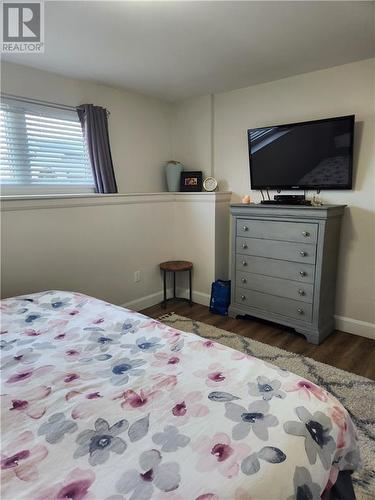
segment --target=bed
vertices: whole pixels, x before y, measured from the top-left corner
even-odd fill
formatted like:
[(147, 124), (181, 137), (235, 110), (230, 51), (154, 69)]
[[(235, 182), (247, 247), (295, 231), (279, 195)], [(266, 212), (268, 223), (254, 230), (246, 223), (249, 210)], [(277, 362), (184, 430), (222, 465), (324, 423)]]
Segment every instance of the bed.
[(1, 422), (2, 426), (1, 454), (2, 500), (98, 499), (103, 500), (176, 500), (195, 499), (200, 500), (233, 499), (237, 500), (316, 499), (329, 494), (338, 477), (359, 467), (360, 461), (355, 429), (347, 412), (337, 400), (323, 389), (310, 382), (270, 364), (190, 333), (181, 332), (138, 313), (77, 293), (50, 291), (2, 300), (1, 336), (2, 358)]

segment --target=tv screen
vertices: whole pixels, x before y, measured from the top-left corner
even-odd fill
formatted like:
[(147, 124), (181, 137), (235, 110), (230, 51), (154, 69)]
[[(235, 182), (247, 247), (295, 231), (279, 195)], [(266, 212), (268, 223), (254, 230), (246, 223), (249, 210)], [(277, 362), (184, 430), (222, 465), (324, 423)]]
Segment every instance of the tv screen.
[(354, 126), (354, 115), (312, 121), (252, 129), (248, 130), (251, 188), (256, 189), (351, 189), (352, 185), (353, 144)]

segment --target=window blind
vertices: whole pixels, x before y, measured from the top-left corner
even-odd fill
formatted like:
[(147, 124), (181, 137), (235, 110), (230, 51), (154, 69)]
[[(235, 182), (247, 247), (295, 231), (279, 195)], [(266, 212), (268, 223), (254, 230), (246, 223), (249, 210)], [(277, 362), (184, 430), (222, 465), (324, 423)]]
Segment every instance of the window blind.
[(29, 187), (50, 187), (50, 192), (57, 186), (66, 186), (69, 193), (69, 187), (82, 187), (84, 191), (92, 191), (94, 184), (91, 167), (85, 146), (80, 123), (76, 111), (30, 102), (25, 102), (3, 97), (0, 108), (0, 181), (5, 188), (9, 186), (18, 187), (20, 192)]

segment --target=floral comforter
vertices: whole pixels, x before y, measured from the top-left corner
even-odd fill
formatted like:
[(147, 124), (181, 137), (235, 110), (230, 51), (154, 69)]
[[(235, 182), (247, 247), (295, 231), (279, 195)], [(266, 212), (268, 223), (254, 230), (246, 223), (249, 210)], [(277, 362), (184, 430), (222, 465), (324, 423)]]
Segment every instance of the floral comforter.
[(264, 362), (190, 333), (178, 331), (150, 318), (81, 294), (55, 291), (7, 299), (2, 302), (1, 360), (2, 380), (1, 403), (2, 435), (1, 446), (2, 500), (88, 499), (111, 500), (167, 500), (262, 499), (266, 500), (303, 498), (318, 499), (324, 490), (335, 482), (339, 470), (358, 468), (359, 457), (355, 431), (347, 412), (335, 398), (312, 383)]

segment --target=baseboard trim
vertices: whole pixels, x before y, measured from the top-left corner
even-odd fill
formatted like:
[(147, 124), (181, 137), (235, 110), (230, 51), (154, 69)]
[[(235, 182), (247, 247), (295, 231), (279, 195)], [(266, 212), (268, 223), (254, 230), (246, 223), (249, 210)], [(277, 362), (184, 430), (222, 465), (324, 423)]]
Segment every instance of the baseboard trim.
[(163, 300), (163, 293), (164, 292), (160, 291), (137, 299), (136, 299), (123, 304), (122, 303), (122, 307), (135, 311), (139, 311), (155, 305), (159, 303)]
[[(121, 305), (122, 307), (136, 311), (140, 311), (149, 307), (151, 307), (160, 303), (163, 301), (163, 290), (155, 293), (127, 302)], [(203, 292), (193, 291), (193, 302), (203, 305), (208, 306), (210, 301), (210, 295)], [(177, 296), (184, 298), (188, 298), (188, 289), (178, 288), (176, 289)], [(168, 298), (172, 296), (173, 290), (168, 288), (167, 293)]]
[(202, 292), (193, 292), (193, 301), (198, 303), (202, 305), (209, 306), (210, 304), (210, 295)]
[[(193, 302), (197, 303), (202, 305), (209, 306), (210, 300), (210, 295), (206, 293), (193, 290), (192, 297)], [(184, 288), (177, 288), (176, 292), (178, 297), (187, 298), (189, 297), (189, 290)]]
[[(375, 340), (375, 324), (342, 316), (335, 316), (335, 329), (348, 333), (364, 337)], [(124, 307), (135, 311), (139, 311), (153, 306), (162, 302), (163, 298), (163, 294), (162, 290), (157, 292), (131, 301), (121, 305)], [(206, 306), (209, 306), (210, 300), (210, 295), (206, 293), (197, 291), (193, 291), (193, 302)], [(179, 297), (188, 298), (188, 289), (182, 288), (177, 288), (176, 292)], [(172, 293), (172, 289), (167, 289), (167, 296), (171, 297)]]
[(345, 332), (375, 340), (375, 324), (351, 318), (340, 316), (335, 316), (335, 329)]

